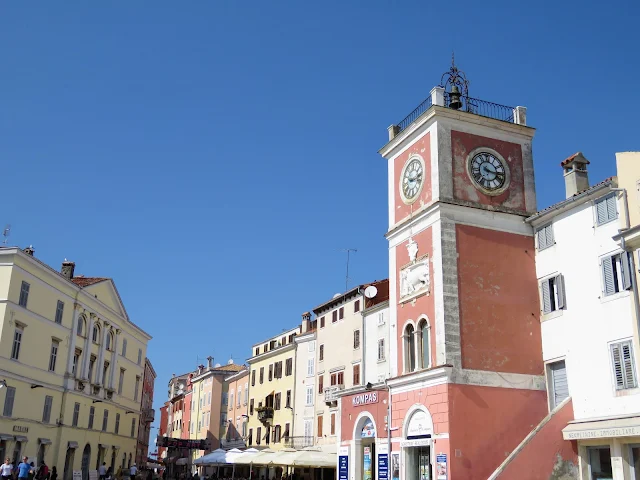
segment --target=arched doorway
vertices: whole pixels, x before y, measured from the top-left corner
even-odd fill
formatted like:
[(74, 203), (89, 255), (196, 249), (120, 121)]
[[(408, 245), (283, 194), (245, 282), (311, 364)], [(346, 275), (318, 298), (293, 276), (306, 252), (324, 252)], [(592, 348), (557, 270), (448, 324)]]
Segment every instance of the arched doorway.
[(113, 472), (115, 473), (116, 454), (116, 450), (112, 448), (111, 462), (110, 465)]
[(37, 466), (41, 465), (44, 461), (45, 457), (45, 444), (41, 443), (40, 443), (38, 448), (37, 459)]
[(354, 462), (353, 466), (355, 475), (355, 478), (365, 480), (372, 480), (376, 479), (376, 468), (377, 464), (376, 457), (376, 427), (372, 416), (367, 412), (362, 412), (359, 416), (355, 424), (353, 437), (354, 441)]
[(89, 480), (90, 456), (91, 458), (91, 448), (89, 443), (87, 443), (83, 451), (81, 466), (82, 474), (82, 480)]
[(65, 480), (72, 480), (73, 476), (73, 468), (75, 456), (75, 448), (68, 447), (66, 452), (64, 469), (63, 478)]
[(16, 440), (13, 453), (13, 463), (14, 467), (18, 465), (21, 461), (22, 442)]
[(132, 459), (132, 455), (133, 454), (129, 453), (128, 462), (127, 468), (130, 468), (131, 467)]
[(421, 405), (414, 408), (409, 411), (406, 417), (403, 435), (406, 440), (411, 441), (411, 447), (403, 447), (404, 462), (405, 468), (405, 480), (412, 480), (433, 479), (433, 468), (434, 456), (432, 450), (432, 446), (433, 424), (431, 416), (427, 409)]

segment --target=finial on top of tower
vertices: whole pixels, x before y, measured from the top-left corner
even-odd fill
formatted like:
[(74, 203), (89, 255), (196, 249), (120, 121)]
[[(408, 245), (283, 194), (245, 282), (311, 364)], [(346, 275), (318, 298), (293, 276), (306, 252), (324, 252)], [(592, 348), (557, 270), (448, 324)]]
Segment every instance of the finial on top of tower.
[(448, 97), (448, 106), (453, 109), (459, 109), (463, 106), (462, 102), (468, 97), (468, 87), (469, 83), (464, 72), (458, 69), (455, 64), (455, 55), (452, 51), (452, 63), (450, 69), (442, 75), (441, 79), (440, 86), (445, 89), (445, 96)]

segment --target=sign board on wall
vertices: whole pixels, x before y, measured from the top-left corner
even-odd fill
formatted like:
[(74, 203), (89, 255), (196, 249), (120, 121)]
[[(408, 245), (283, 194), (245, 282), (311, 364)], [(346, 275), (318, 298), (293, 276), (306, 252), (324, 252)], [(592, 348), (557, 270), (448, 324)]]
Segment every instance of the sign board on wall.
[(348, 463), (349, 465), (348, 454), (348, 447), (342, 447), (339, 449), (338, 464), (338, 480), (349, 480)]
[(372, 391), (374, 392), (367, 392), (362, 394), (354, 395), (352, 398), (352, 406), (360, 406), (370, 404), (374, 404), (378, 402), (379, 397), (378, 392)]
[(378, 480), (388, 480), (388, 453), (378, 453)]
[(98, 480), (98, 474), (97, 470), (89, 470), (89, 480)]
[(407, 437), (420, 436), (426, 435), (431, 433), (431, 423), (428, 418), (427, 413), (422, 410), (417, 410), (419, 411), (414, 412), (409, 421), (407, 432)]
[(82, 480), (82, 470), (73, 470), (73, 480)]
[(372, 456), (370, 447), (364, 447), (363, 462), (363, 480), (372, 480)]
[(421, 438), (423, 439), (407, 440), (402, 440), (399, 445), (403, 448), (412, 447), (427, 446), (431, 445), (431, 438)]
[(362, 429), (361, 434), (361, 438), (374, 438), (376, 437), (376, 433), (375, 428), (372, 421), (369, 418), (365, 424)]
[(437, 480), (447, 480), (447, 455), (442, 453), (436, 455), (436, 476)]

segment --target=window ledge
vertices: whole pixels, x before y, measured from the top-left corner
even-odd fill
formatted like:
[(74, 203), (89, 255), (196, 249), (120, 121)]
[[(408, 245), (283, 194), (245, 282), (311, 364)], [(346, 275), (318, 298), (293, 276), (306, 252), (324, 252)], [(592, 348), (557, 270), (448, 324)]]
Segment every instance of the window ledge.
[(383, 359), (378, 359), (377, 362), (378, 364), (385, 363), (386, 361), (386, 359), (382, 358)]
[(615, 294), (606, 296), (603, 293), (599, 298), (601, 303), (606, 303), (630, 296), (630, 290), (623, 290), (623, 291), (616, 293)]
[(615, 396), (618, 397), (622, 397), (636, 395), (640, 394), (640, 387), (635, 387), (633, 388), (616, 390), (615, 392)]
[(556, 310), (545, 314), (541, 313), (540, 321), (543, 322), (557, 318), (562, 316), (564, 311), (564, 309), (559, 309), (561, 310)]

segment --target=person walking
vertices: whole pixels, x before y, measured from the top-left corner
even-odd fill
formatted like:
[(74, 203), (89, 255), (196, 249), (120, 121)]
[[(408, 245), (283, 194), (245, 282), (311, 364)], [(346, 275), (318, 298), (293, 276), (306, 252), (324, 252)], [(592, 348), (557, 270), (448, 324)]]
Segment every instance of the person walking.
[(18, 479), (21, 479), (28, 480), (30, 475), (33, 471), (33, 467), (28, 463), (28, 457), (24, 456), (23, 460), (18, 466), (17, 471), (18, 469)]
[(130, 467), (130, 480), (135, 480), (138, 469), (135, 463)]
[(0, 475), (2, 479), (3, 480), (10, 480), (13, 470), (13, 465), (11, 464), (11, 460), (8, 456), (0, 467)]
[(57, 470), (56, 466), (53, 466), (51, 471), (50, 478), (49, 480), (57, 480), (57, 475), (58, 477)]
[(103, 464), (99, 466), (98, 471), (99, 476), (100, 480), (105, 480), (106, 478), (107, 470), (106, 466), (106, 462), (103, 462)]

